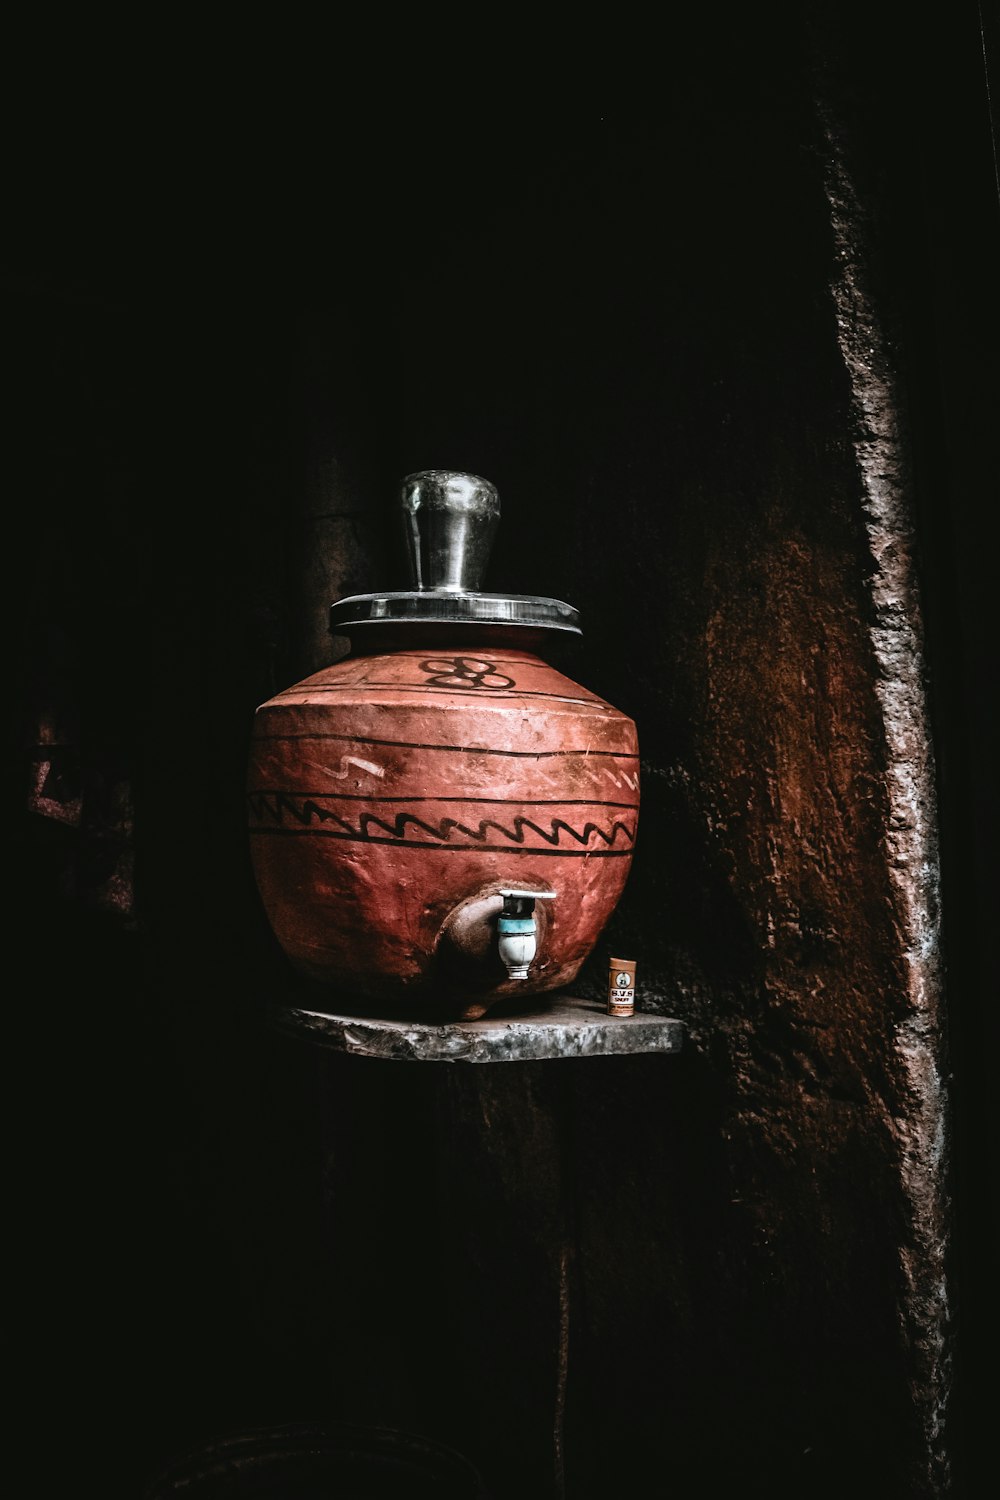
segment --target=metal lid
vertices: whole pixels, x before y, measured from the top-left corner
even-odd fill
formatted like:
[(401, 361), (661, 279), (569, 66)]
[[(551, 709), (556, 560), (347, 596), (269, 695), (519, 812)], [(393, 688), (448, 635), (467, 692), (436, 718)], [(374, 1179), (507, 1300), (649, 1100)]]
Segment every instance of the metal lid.
[(479, 584), (488, 559), (501, 512), (496, 487), (478, 475), (446, 470), (429, 470), (409, 475), (402, 483), (399, 511), (412, 586), (410, 590), (348, 596), (334, 603), (330, 611), (330, 632), (349, 635), (359, 627), (492, 625), (578, 636), (582, 633), (578, 610), (557, 599), (480, 592)]
[(456, 624), (468, 623), (525, 626), (580, 634), (579, 613), (574, 607), (555, 599), (533, 596), (514, 596), (469, 591), (464, 593), (396, 592), (350, 596), (337, 601), (330, 609), (330, 630), (348, 635), (352, 626), (407, 623)]

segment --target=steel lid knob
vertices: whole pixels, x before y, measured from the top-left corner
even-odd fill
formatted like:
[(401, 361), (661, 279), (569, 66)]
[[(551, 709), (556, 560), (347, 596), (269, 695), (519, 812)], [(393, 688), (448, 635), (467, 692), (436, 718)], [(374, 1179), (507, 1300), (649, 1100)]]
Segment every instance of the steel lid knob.
[(479, 592), (500, 516), (500, 503), (496, 488), (488, 481), (474, 474), (447, 470), (426, 470), (406, 476), (401, 489), (401, 511), (405, 550), (413, 587), (420, 592), (468, 593)]

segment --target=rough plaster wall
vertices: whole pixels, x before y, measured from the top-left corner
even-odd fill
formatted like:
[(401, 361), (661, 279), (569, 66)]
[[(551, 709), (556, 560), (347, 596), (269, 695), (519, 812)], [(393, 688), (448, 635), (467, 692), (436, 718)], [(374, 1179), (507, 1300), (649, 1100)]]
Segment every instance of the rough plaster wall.
[[(933, 772), (924, 713), (899, 406), (877, 358), (879, 321), (858, 280), (872, 247), (872, 225), (843, 211), (851, 176), (814, 107), (812, 114), (749, 112), (740, 122), (750, 172), (741, 180), (726, 122), (699, 120), (696, 162), (656, 141), (687, 235), (669, 248), (640, 231), (660, 213), (649, 162), (615, 142), (576, 162), (576, 197), (548, 227), (557, 242), (501, 294), (489, 325), (495, 369), (481, 376), (473, 421), (456, 418), (448, 364), (465, 306), (459, 279), (453, 309), (440, 290), (460, 274), (447, 258), (418, 275), (411, 334), (430, 360), (427, 394), (407, 394), (401, 471), (447, 457), (498, 480), (505, 509), (494, 573), (498, 586), (561, 595), (583, 605), (589, 635), (575, 667), (581, 679), (637, 718), (643, 750), (643, 823), (631, 882), (583, 983), (598, 995), (609, 951), (637, 956), (646, 1004), (683, 1018), (691, 1041), (683, 1058), (508, 1071), (435, 1081), (438, 1163), (427, 1270), (441, 1315), (438, 1408), (419, 1414), (465, 1446), (502, 1493), (629, 1493), (658, 1464), (682, 1495), (739, 1484), (749, 1493), (831, 1495), (862, 1483), (881, 1495), (938, 1495), (947, 1479), (940, 1424), (947, 1388)], [(586, 254), (563, 266), (566, 226), (587, 206), (606, 227)], [(546, 288), (546, 328), (526, 368), (517, 347), (528, 326), (515, 308), (543, 306), (532, 275)], [(604, 298), (589, 293), (619, 250), (615, 227), (630, 213), (636, 234)], [(489, 425), (521, 382), (517, 451)], [(425, 305), (444, 326), (433, 351)], [(516, 1439), (497, 1446), (498, 1413)]]
[[(575, 1068), (559, 1083), (508, 1076), (449, 1081), (438, 1148), (446, 1162), (437, 1212), (468, 1278), (462, 1301), (468, 1331), (453, 1392), (467, 1444), (488, 1473), (585, 1495), (638, 1480), (666, 1449), (679, 1493), (740, 1481), (767, 1493), (834, 1493), (862, 1481), (882, 1494), (934, 1495), (948, 1486), (942, 1419), (948, 1388), (943, 1058), (937, 944), (936, 813), (909, 514), (908, 437), (884, 322), (894, 312), (890, 287), (867, 280), (883, 248), (834, 120), (852, 101), (835, 75), (804, 104), (792, 88), (780, 107), (683, 120), (677, 142), (581, 149), (558, 216), (541, 214), (534, 264), (499, 288), (485, 328), (497, 369), (481, 376), (472, 418), (451, 399), (448, 276), (458, 310), (467, 287), (453, 262), (417, 271), (410, 337), (429, 349), (425, 304), (444, 327), (429, 357), (429, 395), (406, 394), (402, 470), (448, 456), (498, 480), (506, 508), (494, 573), (498, 586), (565, 596), (582, 605), (589, 633), (577, 667), (581, 679), (635, 716), (644, 750), (643, 826), (631, 883), (583, 983), (596, 995), (610, 950), (638, 957), (646, 1004), (680, 1015), (690, 1029), (688, 1056), (645, 1067)], [(525, 1356), (538, 1387), (517, 1427), (536, 1436), (500, 1459), (490, 1448), (491, 1407), (466, 1398), (484, 1361), (510, 1412), (523, 1410)], [(683, 235), (656, 236), (663, 180)], [(588, 220), (592, 243), (569, 254), (567, 224)], [(536, 1268), (522, 1303), (515, 1294), (511, 1265)], [(512, 407), (510, 447), (489, 425)], [(530, 1209), (537, 1195), (559, 1208), (551, 1222)], [(515, 352), (518, 336), (533, 348), (529, 366)], [(851, 43), (850, 23), (822, 43)], [(545, 310), (538, 327), (517, 306)], [(552, 1434), (538, 1410), (547, 1390)], [(699, 148), (685, 159), (686, 128)]]

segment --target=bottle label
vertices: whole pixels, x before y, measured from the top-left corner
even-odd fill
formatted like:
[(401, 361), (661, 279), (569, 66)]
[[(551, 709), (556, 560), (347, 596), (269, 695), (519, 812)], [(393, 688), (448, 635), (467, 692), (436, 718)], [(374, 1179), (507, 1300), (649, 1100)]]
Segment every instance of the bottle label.
[(608, 992), (607, 1010), (610, 1016), (629, 1016), (634, 1015), (636, 967), (633, 960), (612, 957), (609, 961)]

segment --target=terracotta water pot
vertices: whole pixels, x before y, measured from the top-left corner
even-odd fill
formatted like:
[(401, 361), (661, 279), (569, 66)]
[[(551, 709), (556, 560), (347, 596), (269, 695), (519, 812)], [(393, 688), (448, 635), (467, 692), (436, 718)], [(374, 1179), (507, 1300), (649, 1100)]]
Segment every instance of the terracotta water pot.
[(477, 1017), (501, 1000), (564, 989), (575, 979), (622, 894), (635, 845), (639, 802), (638, 744), (634, 721), (544, 661), (545, 642), (580, 632), (577, 611), (555, 599), (482, 594), (475, 587), (499, 509), (494, 488), (479, 477), (432, 470), (403, 482), (403, 506), (416, 588), (406, 593), (356, 596), (333, 605), (330, 629), (351, 637), (350, 655), (263, 703), (255, 716), (248, 777), (251, 853), (259, 891), (275, 935), (296, 970), (333, 990), (339, 1006), (372, 1001), (415, 1018)]

